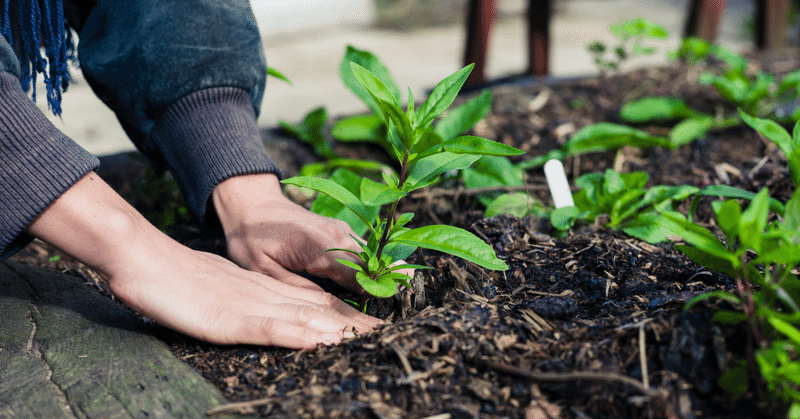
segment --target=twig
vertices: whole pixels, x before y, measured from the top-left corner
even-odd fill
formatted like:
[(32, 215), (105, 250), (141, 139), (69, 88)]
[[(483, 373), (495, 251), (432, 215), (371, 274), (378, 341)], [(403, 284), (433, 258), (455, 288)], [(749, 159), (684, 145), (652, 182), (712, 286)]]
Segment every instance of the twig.
[(401, 362), (408, 376), (411, 376), (414, 372), (407, 357), (407, 354), (404, 349), (399, 346), (396, 342), (393, 341), (388, 344), (394, 351), (397, 355)]
[(251, 414), (255, 412), (255, 408), (260, 406), (269, 404), (271, 402), (271, 398), (262, 398), (250, 401), (230, 403), (218, 406), (206, 411), (206, 416), (213, 416), (232, 413), (247, 414)]
[(544, 373), (521, 369), (521, 368), (501, 363), (494, 363), (477, 359), (472, 359), (468, 362), (488, 368), (495, 371), (539, 382), (566, 382), (586, 380), (587, 381), (596, 381), (627, 385), (646, 396), (651, 398), (663, 408), (665, 412), (665, 416), (669, 418), (677, 418), (674, 412), (669, 407), (666, 402), (666, 398), (662, 393), (644, 386), (641, 382), (627, 376), (611, 372), (594, 372), (586, 371), (555, 373)]
[(646, 351), (645, 338), (645, 324), (651, 320), (648, 319), (639, 323), (639, 354), (640, 362), (642, 373), (642, 382), (644, 387), (649, 389), (649, 378), (648, 373)]

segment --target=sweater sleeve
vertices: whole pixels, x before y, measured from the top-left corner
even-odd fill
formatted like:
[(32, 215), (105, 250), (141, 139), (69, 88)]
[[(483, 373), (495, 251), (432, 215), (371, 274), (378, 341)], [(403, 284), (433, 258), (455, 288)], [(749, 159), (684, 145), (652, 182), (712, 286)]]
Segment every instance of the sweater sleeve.
[(97, 159), (54, 127), (22, 90), (18, 78), (11, 73), (3, 71), (0, 75), (0, 204), (0, 260), (7, 258), (31, 241), (32, 237), (24, 232), (28, 225), (56, 199), (87, 173), (97, 168), (99, 164)]
[(114, 111), (131, 140), (149, 158), (169, 168), (181, 187), (190, 210), (203, 220), (211, 191), (219, 182), (234, 175), (265, 172), (280, 174), (279, 170), (262, 145), (256, 122), (266, 80), (266, 64), (260, 34), (249, 2), (241, 0), (140, 0), (129, 2), (98, 0), (80, 30), (78, 52), (83, 73), (96, 94)]
[(181, 98), (166, 110), (152, 131), (151, 136), (182, 190), (189, 209), (203, 220), (213, 187), (231, 176), (258, 173), (273, 173), (282, 178), (281, 171), (268, 154), (262, 142), (256, 122), (255, 112), (244, 89), (230, 87), (217, 87), (198, 91)]

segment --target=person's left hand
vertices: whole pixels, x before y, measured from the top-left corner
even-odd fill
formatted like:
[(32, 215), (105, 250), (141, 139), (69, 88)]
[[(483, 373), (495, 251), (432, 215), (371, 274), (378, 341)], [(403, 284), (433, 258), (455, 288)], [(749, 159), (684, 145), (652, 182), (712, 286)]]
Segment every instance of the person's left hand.
[(357, 252), (362, 251), (352, 237), (358, 237), (345, 222), (315, 214), (292, 202), (282, 194), (278, 178), (271, 174), (257, 174), (232, 177), (219, 184), (212, 193), (212, 201), (224, 231), (230, 257), (243, 268), (263, 273), (288, 284), (318, 290), (322, 288), (296, 273), (303, 272), (330, 279), (355, 292), (362, 293), (364, 289), (356, 282), (354, 270), (339, 263), (335, 259), (345, 259), (360, 264), (364, 264), (356, 255), (342, 251), (325, 251), (334, 248), (350, 249)]

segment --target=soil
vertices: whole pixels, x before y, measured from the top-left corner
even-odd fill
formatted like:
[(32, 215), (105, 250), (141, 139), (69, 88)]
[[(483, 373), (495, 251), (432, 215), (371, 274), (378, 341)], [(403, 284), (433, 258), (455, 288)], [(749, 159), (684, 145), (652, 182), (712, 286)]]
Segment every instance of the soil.
[[(457, 258), (430, 251), (415, 253), (409, 261), (433, 266), (416, 292), (369, 303), (367, 312), (392, 322), (372, 333), (351, 339), (337, 346), (301, 352), (268, 347), (210, 345), (173, 333), (164, 334), (176, 354), (222, 390), (232, 404), (226, 408), (265, 417), (452, 418), (731, 418), (782, 417), (786, 412), (765, 402), (760, 383), (751, 379), (751, 390), (734, 399), (716, 384), (723, 370), (744, 358), (748, 334), (743, 327), (711, 323), (710, 316), (725, 303), (708, 300), (685, 312), (684, 303), (693, 296), (712, 290), (731, 289), (736, 285), (728, 276), (704, 269), (673, 249), (673, 243), (651, 245), (596, 225), (579, 227), (564, 238), (551, 238), (547, 222), (529, 217), (521, 219), (504, 216), (486, 219), (475, 195), (455, 185), (450, 189), (434, 188), (410, 198), (401, 212), (416, 212), (416, 224), (443, 223), (464, 227), (488, 241), (510, 268), (505, 272), (493, 272)], [(556, 148), (583, 126), (602, 121), (617, 121), (620, 104), (644, 95), (670, 95), (684, 98), (691, 106), (709, 113), (730, 111), (713, 89), (696, 84), (697, 70), (678, 65), (667, 68), (651, 68), (602, 78), (538, 81), (527, 79), (490, 87), (495, 97), (492, 110), (473, 133), (524, 149), (526, 159)], [(692, 185), (727, 184), (754, 191), (767, 186), (773, 197), (785, 202), (793, 190), (783, 154), (749, 128), (738, 127), (717, 132), (676, 150), (651, 149), (593, 154), (565, 160), (569, 178), (616, 166), (625, 171), (646, 171), (652, 185)], [(53, 267), (88, 277), (103, 291), (102, 279), (64, 255), (53, 261), (54, 251), (37, 242), (15, 258), (29, 263)], [(306, 146), (265, 132), (273, 152), (289, 176), (314, 157)], [(798, 67), (798, 50), (753, 55), (753, 65), (781, 74)], [(191, 247), (225, 254), (223, 241), (201, 237), (199, 226), (184, 222), (173, 235)], [(546, 204), (551, 202), (540, 169), (528, 173), (529, 191)], [(697, 219), (711, 229), (708, 205), (702, 205)], [(355, 147), (349, 153), (380, 157), (372, 147)], [(667, 135), (669, 126), (643, 126), (646, 131)], [(344, 298), (353, 297), (329, 284), (330, 290)], [(125, 194), (125, 176), (114, 183)], [(147, 199), (140, 199), (136, 203), (146, 212)]]

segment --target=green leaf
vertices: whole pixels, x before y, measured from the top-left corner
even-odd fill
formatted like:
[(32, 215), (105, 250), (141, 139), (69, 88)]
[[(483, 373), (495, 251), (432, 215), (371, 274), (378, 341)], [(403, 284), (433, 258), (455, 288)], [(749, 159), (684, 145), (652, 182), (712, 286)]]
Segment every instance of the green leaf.
[(502, 214), (506, 214), (521, 218), (531, 212), (535, 212), (544, 213), (544, 208), (540, 202), (528, 194), (521, 192), (502, 194), (490, 202), (485, 211), (484, 217), (488, 218), (497, 216)]
[(686, 311), (701, 301), (712, 298), (716, 298), (728, 301), (737, 306), (741, 304), (742, 302), (740, 298), (727, 291), (721, 290), (716, 290), (698, 295), (692, 298), (685, 303), (684, 310)]
[(622, 224), (622, 231), (631, 236), (652, 244), (668, 241), (668, 238), (673, 234), (664, 221), (664, 217), (652, 211), (639, 215), (631, 221)]
[(735, 396), (743, 394), (748, 389), (748, 373), (746, 365), (738, 365), (723, 373), (717, 381), (719, 386), (729, 393)]
[(726, 200), (716, 213), (716, 221), (720, 228), (725, 234), (729, 243), (733, 243), (738, 234), (738, 230), (741, 217), (741, 207), (738, 202), (731, 200)]
[(276, 69), (268, 66), (267, 68), (267, 72), (268, 76), (271, 76), (279, 79), (285, 82), (290, 85), (292, 85), (292, 82), (282, 73)]
[(388, 185), (376, 182), (368, 178), (363, 178), (360, 185), (360, 195), (363, 201), (367, 205), (373, 205), (380, 206), (394, 202), (406, 196), (407, 193), (396, 188)]
[(796, 245), (800, 245), (800, 188), (797, 188), (794, 192), (789, 200), (786, 204), (783, 222), (781, 224), (781, 228), (786, 236), (789, 237), (789, 241)]
[[(356, 234), (362, 236), (370, 227), (361, 220), (358, 216), (339, 201), (325, 194), (320, 194), (314, 202), (311, 208), (311, 211), (318, 214), (344, 221), (351, 227)], [(331, 175), (330, 180), (342, 186), (360, 199), (360, 187), (362, 180), (359, 176), (348, 170), (340, 169), (335, 171)], [(370, 219), (374, 219), (379, 214), (380, 206), (365, 206), (371, 215)]]
[[(415, 139), (414, 131), (406, 114), (400, 109), (398, 105), (376, 98), (376, 102), (380, 108), (385, 121), (386, 125), (393, 125), (397, 130), (400, 139), (405, 149), (409, 149), (413, 146), (413, 142)], [(397, 154), (402, 154), (398, 152), (403, 149), (399, 149)]]
[(740, 108), (739, 113), (743, 121), (748, 125), (763, 135), (768, 139), (776, 144), (784, 153), (788, 158), (794, 151), (794, 145), (791, 137), (786, 130), (774, 121), (770, 120), (753, 117), (744, 112)]
[(404, 190), (411, 191), (426, 186), (440, 175), (448, 171), (463, 169), (471, 165), (481, 157), (479, 156), (458, 154), (446, 152), (442, 152), (419, 160), (414, 163), (408, 177), (408, 187), (403, 187)]
[(704, 138), (709, 130), (714, 124), (714, 119), (709, 116), (699, 116), (684, 120), (674, 126), (670, 132), (670, 140), (675, 148), (689, 143), (698, 139)]
[(747, 316), (743, 312), (726, 310), (717, 310), (712, 317), (711, 321), (716, 323), (733, 324), (739, 324), (747, 321)]
[(575, 221), (580, 216), (580, 210), (575, 207), (571, 206), (569, 207), (564, 207), (553, 210), (550, 217), (550, 222), (556, 230), (562, 231), (566, 231), (570, 229)]
[(400, 91), (394, 82), (386, 66), (373, 54), (365, 50), (359, 50), (348, 44), (344, 57), (340, 65), (340, 75), (344, 85), (347, 87), (358, 97), (376, 114), (380, 114), (380, 110), (374, 100), (373, 97), (355, 76), (352, 71), (350, 62), (353, 62), (366, 69), (378, 78), (396, 100), (398, 104), (400, 100)]
[[(379, 99), (397, 106), (399, 101), (397, 96), (392, 93), (380, 79), (368, 70), (355, 62), (351, 62), (350, 65), (351, 70), (356, 80), (360, 82), (376, 102)], [(375, 113), (381, 113), (380, 111)]]
[(724, 273), (730, 276), (736, 276), (736, 269), (738, 262), (734, 256), (715, 247), (693, 247), (681, 245), (675, 245), (674, 248), (683, 253), (688, 257), (699, 264), (709, 269)]
[(416, 127), (423, 129), (437, 117), (441, 115), (453, 102), (474, 66), (474, 64), (470, 64), (449, 76), (437, 84), (430, 95), (417, 111), (414, 122)]
[(758, 253), (762, 251), (762, 246), (761, 239), (763, 231), (767, 225), (769, 192), (767, 188), (763, 188), (753, 199), (748, 207), (741, 215), (738, 231), (738, 235), (742, 245), (747, 248), (751, 248)]
[(800, 330), (799, 330), (791, 324), (779, 318), (770, 316), (767, 319), (774, 328), (795, 343), (795, 345), (800, 345)]
[(523, 154), (525, 152), (514, 147), (491, 140), (479, 137), (471, 136), (460, 136), (444, 142), (418, 155), (414, 160), (425, 157), (429, 155), (443, 151), (447, 151), (457, 154), (465, 154), (494, 156), (506, 156)]
[(341, 264), (349, 267), (352, 268), (358, 272), (364, 272), (364, 267), (357, 264), (351, 261), (343, 259), (336, 259), (337, 262)]
[(380, 298), (387, 298), (397, 294), (397, 283), (392, 278), (383, 276), (379, 277), (374, 280), (370, 279), (367, 275), (362, 272), (358, 271), (356, 275), (357, 282), (365, 289), (365, 291), (374, 296)]
[[(730, 261), (732, 263), (737, 263), (738, 261), (719, 240), (712, 232), (690, 221), (685, 220), (682, 215), (676, 212), (669, 211), (665, 211), (661, 214), (667, 219), (661, 220), (662, 224), (681, 237), (688, 243), (701, 249), (703, 253), (697, 255), (701, 257), (705, 254), (717, 258)], [(697, 262), (703, 264), (702, 260)]]
[(372, 212), (364, 205), (358, 197), (344, 187), (330, 180), (315, 177), (303, 176), (296, 176), (282, 181), (280, 183), (289, 184), (314, 190), (325, 194), (336, 200), (352, 211), (371, 229)]
[(495, 270), (505, 270), (509, 267), (501, 260), (497, 258), (492, 247), (473, 234), (456, 227), (444, 225), (436, 225), (422, 227), (404, 232), (392, 237), (392, 240), (428, 249), (435, 250), (454, 255), (477, 264), (485, 268)]
[(788, 161), (788, 165), (792, 182), (795, 188), (800, 188), (800, 148), (795, 148), (791, 155), (787, 156)]
[(349, 117), (341, 119), (335, 123), (331, 129), (331, 135), (338, 140), (344, 142), (371, 142), (382, 143), (383, 141), (385, 126), (384, 120), (378, 115), (372, 114)]
[[(698, 192), (697, 194), (690, 204), (689, 213), (689, 220), (691, 221), (697, 209), (702, 198), (708, 196), (713, 196), (725, 198), (735, 198), (752, 200), (757, 195), (753, 192), (734, 187), (727, 185), (709, 185)], [(770, 198), (769, 202), (769, 206), (772, 211), (779, 215), (784, 215), (784, 206), (777, 200)]]
[(673, 148), (672, 142), (665, 138), (651, 135), (643, 131), (639, 130), (623, 125), (605, 122), (602, 122), (585, 127), (576, 133), (564, 146), (567, 154), (574, 155), (605, 150), (614, 150), (626, 145), (639, 148), (654, 147), (661, 147), (669, 149)]
[(457, 107), (449, 111), (443, 115), (434, 127), (434, 131), (444, 139), (448, 140), (464, 133), (469, 130), (478, 122), (483, 119), (488, 111), (491, 107), (492, 99), (492, 95), (490, 89), (484, 89), (480, 95)]
[(301, 123), (297, 125), (293, 125), (285, 121), (280, 121), (279, 124), (282, 129), (304, 142), (311, 145), (318, 156), (328, 159), (336, 157), (331, 145), (327, 138), (323, 135), (323, 130), (328, 119), (327, 109), (322, 106), (313, 110), (306, 115)]
[(625, 121), (632, 123), (665, 122), (697, 116), (698, 112), (688, 107), (682, 99), (671, 97), (647, 97), (625, 104), (620, 111), (620, 118)]
[[(519, 186), (523, 185), (524, 172), (516, 167), (507, 158), (500, 156), (481, 156), (472, 167), (463, 169), (462, 178), (467, 189), (496, 186)], [(483, 206), (487, 206), (495, 199), (499, 196), (505, 193), (502, 191), (479, 193), (478, 198)]]

